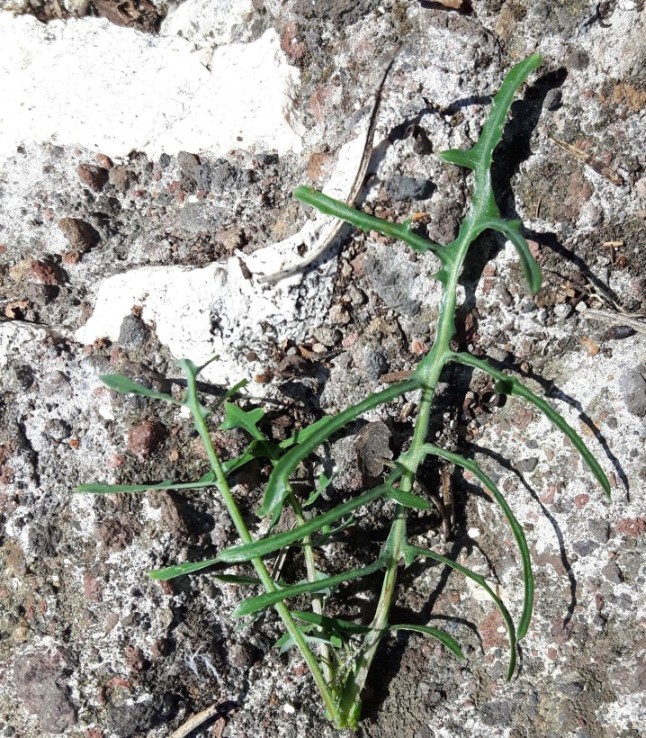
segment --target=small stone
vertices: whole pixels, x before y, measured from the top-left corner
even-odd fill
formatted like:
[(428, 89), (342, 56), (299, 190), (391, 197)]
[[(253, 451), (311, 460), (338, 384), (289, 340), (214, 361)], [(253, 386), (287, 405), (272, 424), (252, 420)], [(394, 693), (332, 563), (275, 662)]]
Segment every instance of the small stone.
[(98, 152), (95, 156), (95, 160), (99, 166), (105, 169), (109, 169), (113, 167), (113, 163), (109, 156)]
[(120, 191), (123, 192), (127, 191), (135, 179), (135, 176), (133, 172), (124, 166), (116, 166), (109, 170), (109, 180), (110, 184)]
[(145, 420), (130, 429), (128, 433), (128, 450), (142, 457), (148, 456), (157, 449), (166, 436), (166, 428), (162, 423)]
[(66, 266), (74, 266), (80, 262), (82, 254), (78, 251), (69, 251), (62, 254), (62, 263)]
[(171, 161), (171, 156), (165, 153), (161, 153), (159, 160), (159, 163), (162, 169), (166, 169), (170, 166), (172, 159)]
[(76, 713), (67, 690), (64, 686), (67, 681), (65, 677), (66, 665), (58, 651), (53, 653), (41, 651), (16, 658), (13, 675), (13, 683), (18, 697), (27, 711), (38, 719), (41, 732), (52, 733), (62, 733), (77, 724)]
[(509, 307), (513, 304), (513, 298), (511, 294), (507, 288), (501, 285), (497, 285), (494, 292), (504, 306)]
[(312, 330), (312, 336), (321, 344), (325, 347), (330, 348), (334, 346), (342, 340), (342, 334), (338, 329), (334, 329), (328, 326), (318, 326)]
[(351, 318), (345, 306), (340, 304), (334, 304), (330, 309), (329, 313), (329, 317), (332, 323), (339, 325), (346, 325), (350, 322)]
[(565, 303), (561, 303), (554, 306), (553, 311), (555, 316), (560, 320), (564, 320), (568, 318), (573, 312), (573, 308), (569, 304)]
[(486, 725), (499, 727), (509, 725), (512, 717), (512, 707), (510, 703), (501, 701), (492, 701), (485, 704), (481, 711), (482, 720)]
[(36, 260), (31, 263), (31, 271), (34, 278), (42, 284), (50, 286), (59, 286), (64, 280), (64, 272), (55, 264), (49, 261), (41, 260)]
[(573, 549), (579, 556), (584, 557), (591, 555), (595, 551), (599, 548), (598, 543), (593, 540), (587, 539), (582, 541), (578, 541), (573, 544)]
[(632, 414), (638, 417), (644, 417), (646, 414), (646, 381), (637, 368), (626, 371), (622, 376), (618, 384), (622, 389), (624, 398), (624, 402), (628, 411)]
[(18, 383), (23, 390), (27, 390), (32, 387), (35, 381), (35, 375), (31, 366), (27, 364), (16, 364), (13, 370)]
[(601, 570), (606, 579), (615, 584), (619, 584), (623, 582), (623, 577), (619, 568), (615, 562), (611, 561)]
[(93, 191), (96, 192), (100, 192), (108, 181), (109, 175), (108, 170), (102, 167), (92, 165), (85, 163), (81, 163), (77, 168), (77, 172), (79, 179)]
[(118, 341), (120, 345), (127, 349), (132, 350), (138, 348), (147, 342), (151, 335), (151, 331), (139, 317), (131, 314), (125, 317), (122, 322), (120, 329), (119, 337)]
[(364, 292), (360, 289), (353, 285), (350, 285), (347, 290), (347, 295), (350, 300), (351, 304), (356, 307), (363, 305), (367, 302), (367, 298)]
[(177, 698), (170, 694), (164, 694), (161, 699), (157, 698), (145, 701), (127, 702), (123, 704), (110, 704), (107, 709), (107, 730), (120, 738), (124, 738), (142, 733), (146, 734), (155, 726), (168, 723), (176, 711)]
[(216, 240), (222, 244), (225, 249), (229, 254), (233, 254), (238, 249), (242, 248), (246, 242), (242, 228), (238, 226), (218, 230), (215, 234)]
[(238, 642), (233, 644), (229, 650), (228, 655), (229, 661), (237, 667), (245, 670), (249, 668), (254, 664), (258, 657), (258, 652), (251, 644), (244, 642)]
[(393, 200), (404, 201), (408, 201), (413, 200), (417, 201), (430, 198), (436, 188), (434, 184), (428, 179), (405, 176), (396, 176), (386, 181), (385, 187), (387, 192)]
[(194, 176), (200, 163), (199, 158), (194, 154), (184, 151), (180, 151), (177, 156), (178, 166), (182, 172), (190, 176)]
[(74, 250), (84, 252), (92, 248), (99, 243), (100, 237), (97, 231), (87, 222), (76, 218), (61, 218), (58, 222), (58, 226)]
[(635, 193), (638, 198), (643, 201), (646, 201), (646, 177), (641, 177), (635, 184)]
[(487, 352), (489, 357), (495, 361), (503, 363), (509, 358), (509, 352), (504, 350), (497, 347), (491, 347)]
[(62, 441), (72, 435), (72, 430), (69, 424), (60, 418), (51, 418), (46, 423), (44, 429), (45, 432), (48, 437), (55, 441)]
[(361, 362), (366, 375), (371, 381), (376, 382), (380, 376), (388, 371), (389, 367), (388, 359), (382, 351), (366, 348), (361, 358)]
[(605, 543), (609, 540), (610, 530), (609, 524), (605, 521), (588, 521), (588, 528), (590, 533), (595, 540), (600, 543)]
[(536, 468), (538, 464), (539, 460), (537, 457), (531, 457), (526, 459), (521, 460), (516, 464), (516, 468), (518, 472), (523, 473), (532, 473)]
[(580, 71), (586, 68), (589, 63), (589, 55), (583, 50), (575, 49), (566, 57), (565, 64), (566, 68)]

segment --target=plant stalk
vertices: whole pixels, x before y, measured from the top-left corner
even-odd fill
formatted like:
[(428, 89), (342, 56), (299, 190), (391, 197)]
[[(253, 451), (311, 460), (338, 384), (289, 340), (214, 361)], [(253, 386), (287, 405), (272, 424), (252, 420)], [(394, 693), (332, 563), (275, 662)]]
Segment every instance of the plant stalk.
[[(219, 458), (213, 446), (202, 410), (197, 400), (197, 390), (195, 376), (188, 376), (186, 381), (192, 384), (192, 392), (187, 396), (195, 398), (190, 404), (190, 409), (193, 415), (196, 429), (205, 447), (209, 461), (215, 475), (215, 482), (238, 534), (243, 543), (251, 543), (253, 540), (231, 492)], [(292, 640), (299, 649), (309, 668), (323, 700), (327, 713), (336, 724), (339, 719), (339, 713), (335, 697), (320, 668), (317, 658), (308, 645), (284, 602), (278, 602), (274, 606)], [(262, 559), (254, 558), (251, 562), (266, 591), (275, 592), (276, 586)]]

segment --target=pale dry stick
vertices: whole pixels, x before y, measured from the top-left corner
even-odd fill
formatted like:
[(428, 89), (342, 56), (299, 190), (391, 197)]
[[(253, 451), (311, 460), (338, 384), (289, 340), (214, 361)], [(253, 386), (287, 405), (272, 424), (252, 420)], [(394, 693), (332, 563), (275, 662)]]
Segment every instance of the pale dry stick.
[(602, 162), (596, 159), (586, 152), (562, 140), (555, 137), (550, 133), (547, 134), (550, 140), (567, 153), (583, 162), (598, 174), (617, 186), (621, 186), (625, 184), (623, 177), (614, 170)]
[[(373, 151), (373, 142), (383, 89), (386, 80), (401, 47), (398, 47), (386, 57), (384, 69), (375, 93), (362, 155), (347, 201), (347, 205), (355, 205), (358, 196), (362, 188)], [(262, 283), (273, 283), (292, 276), (302, 271), (326, 252), (333, 243), (345, 225), (343, 220), (335, 220), (323, 235), (319, 243), (310, 254), (295, 264), (272, 274), (265, 274), (258, 277), (257, 282)]]
[(213, 704), (204, 710), (192, 716), (181, 726), (170, 735), (169, 738), (184, 738), (200, 726), (219, 712), (219, 704)]
[(622, 313), (615, 313), (608, 311), (591, 308), (587, 308), (582, 314), (583, 317), (587, 317), (595, 319), (609, 321), (618, 324), (626, 325), (638, 332), (646, 335), (646, 324), (642, 321)]

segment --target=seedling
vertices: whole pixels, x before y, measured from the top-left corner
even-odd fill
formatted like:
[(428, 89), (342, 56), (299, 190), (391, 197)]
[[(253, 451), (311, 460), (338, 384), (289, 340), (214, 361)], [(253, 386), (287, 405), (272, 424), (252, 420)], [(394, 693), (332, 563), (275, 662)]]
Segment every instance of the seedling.
[[(223, 550), (216, 557), (149, 572), (153, 579), (164, 580), (205, 570), (224, 581), (259, 587), (262, 592), (240, 602), (231, 615), (238, 619), (273, 607), (285, 626), (285, 635), (278, 641), (281, 648), (297, 647), (308, 665), (323, 700), (326, 714), (337, 728), (356, 727), (361, 715), (361, 694), (382, 637), (399, 629), (417, 632), (438, 640), (458, 659), (464, 658), (460, 645), (451, 635), (435, 627), (390, 622), (400, 564), (406, 567), (420, 559), (430, 559), (462, 574), (483, 589), (498, 609), (506, 626), (509, 645), (508, 680), (515, 672), (518, 641), (526, 635), (532, 617), (534, 585), (530, 555), (524, 531), (496, 484), (474, 461), (428, 442), (429, 426), (435, 393), (445, 366), (460, 363), (493, 377), (496, 393), (521, 397), (540, 411), (571, 441), (609, 497), (609, 480), (578, 434), (550, 404), (514, 377), (493, 367), (488, 361), (453, 349), (457, 286), (470, 247), (484, 231), (496, 231), (514, 244), (532, 295), (541, 287), (541, 273), (521, 232), (521, 222), (502, 219), (492, 191), (490, 168), (514, 95), (532, 71), (542, 63), (537, 53), (516, 65), (505, 77), (477, 143), (469, 150), (448, 150), (439, 155), (444, 161), (473, 170), (472, 204), (455, 240), (444, 246), (426, 240), (411, 230), (411, 221), (399, 224), (370, 216), (304, 186), (294, 192), (298, 199), (359, 228), (401, 240), (418, 253), (432, 252), (442, 264), (435, 277), (442, 285), (443, 293), (433, 346), (410, 377), (373, 394), (335, 415), (327, 416), (280, 443), (270, 441), (259, 427), (265, 413), (260, 407), (246, 412), (230, 401), (242, 385), (236, 385), (216, 407), (206, 407), (198, 396), (197, 377), (202, 368), (185, 359), (178, 362), (187, 377), (182, 400), (148, 389), (121, 375), (107, 375), (101, 380), (116, 392), (133, 393), (188, 408), (208, 456), (210, 470), (195, 482), (130, 485), (87, 484), (77, 490), (95, 493), (131, 493), (152, 490), (218, 488), (242, 544)], [(432, 503), (413, 486), (419, 469), (428, 456), (441, 458), (473, 474), (500, 507), (509, 525), (519, 551), (525, 600), (517, 622), (483, 576), (431, 549), (412, 544), (407, 535), (407, 510), (429, 510)], [(317, 511), (317, 499), (329, 480), (324, 478), (303, 497), (301, 485), (292, 484), (293, 473), (323, 444), (367, 412), (409, 393), (420, 393), (410, 445), (396, 460), (382, 483), (351, 497), (324, 512)], [(395, 504), (387, 538), (375, 560), (364, 566), (331, 575), (317, 571), (316, 547), (330, 540), (330, 530), (352, 521), (352, 513), (378, 500), (392, 500)], [(243, 466), (260, 458), (271, 466), (258, 516), (270, 519), (269, 534), (257, 537), (239, 510), (230, 481)], [(343, 597), (343, 585), (379, 573), (384, 577), (370, 623), (356, 622), (335, 616), (328, 607)], [(221, 430), (240, 428), (248, 435), (249, 445), (239, 457), (221, 461), (209, 436), (209, 421), (222, 404), (225, 412)], [(302, 556), (305, 578), (294, 583), (271, 577), (267, 561), (286, 550)], [(278, 534), (272, 530), (288, 507), (297, 521), (294, 527)], [(254, 577), (240, 575), (237, 566), (249, 563), (255, 571)], [(303, 601), (306, 595), (311, 609), (293, 609), (289, 603)]]

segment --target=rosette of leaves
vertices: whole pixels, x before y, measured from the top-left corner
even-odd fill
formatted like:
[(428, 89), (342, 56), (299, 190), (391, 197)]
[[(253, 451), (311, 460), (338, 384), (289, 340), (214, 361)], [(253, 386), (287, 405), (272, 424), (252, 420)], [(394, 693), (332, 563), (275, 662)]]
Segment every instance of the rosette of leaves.
[[(202, 571), (218, 578), (260, 590), (237, 605), (231, 617), (240, 618), (273, 608), (284, 624), (285, 634), (278, 643), (281, 648), (297, 647), (308, 665), (330, 721), (338, 728), (357, 726), (361, 711), (361, 695), (380, 641), (387, 634), (404, 628), (438, 640), (458, 659), (464, 658), (460, 645), (451, 634), (431, 626), (390, 622), (399, 569), (421, 559), (429, 559), (452, 569), (480, 586), (499, 610), (507, 630), (509, 649), (508, 679), (515, 672), (518, 641), (526, 635), (532, 616), (534, 589), (531, 558), (523, 529), (495, 482), (472, 460), (427, 441), (436, 388), (446, 365), (461, 364), (483, 372), (494, 379), (496, 392), (520, 397), (543, 413), (570, 440), (606, 493), (611, 494), (607, 476), (580, 437), (551, 404), (513, 376), (468, 353), (453, 350), (457, 287), (470, 248), (484, 231), (497, 231), (515, 246), (530, 292), (534, 295), (541, 287), (541, 272), (522, 233), (520, 221), (502, 218), (491, 185), (491, 166), (514, 95), (532, 72), (542, 63), (540, 55), (534, 54), (512, 68), (494, 98), (490, 114), (475, 145), (467, 150), (448, 150), (439, 155), (444, 161), (473, 171), (472, 204), (455, 240), (446, 245), (434, 244), (412, 231), (410, 221), (400, 224), (373, 217), (306, 187), (296, 188), (296, 198), (365, 231), (373, 231), (403, 241), (420, 254), (432, 252), (442, 265), (434, 276), (442, 284), (443, 294), (432, 348), (419, 364), (412, 377), (369, 395), (363, 401), (322, 419), (280, 442), (270, 441), (260, 428), (264, 412), (260, 406), (247, 412), (230, 401), (242, 385), (235, 386), (220, 403), (207, 408), (198, 395), (197, 378), (202, 368), (185, 359), (179, 362), (187, 380), (182, 399), (148, 389), (120, 374), (101, 377), (105, 385), (120, 393), (133, 393), (188, 408), (207, 453), (211, 469), (194, 482), (129, 485), (87, 484), (77, 490), (92, 493), (135, 493), (149, 490), (218, 488), (241, 542), (206, 560), (180, 564), (150, 572), (152, 579), (165, 580)], [(418, 470), (429, 456), (440, 458), (472, 474), (500, 507), (518, 547), (524, 592), (523, 607), (516, 620), (483, 576), (437, 552), (411, 543), (407, 534), (407, 511), (431, 509), (432, 502), (416, 492), (414, 484)], [(391, 472), (377, 486), (350, 497), (321, 513), (315, 501), (330, 481), (322, 477), (305, 498), (292, 482), (295, 470), (331, 438), (365, 413), (414, 391), (420, 394), (409, 448), (394, 461)], [(330, 541), (330, 533), (340, 526), (351, 526), (354, 512), (384, 498), (395, 502), (389, 533), (377, 557), (365, 566), (324, 575), (316, 567), (315, 547)], [(258, 458), (272, 465), (257, 516), (270, 519), (269, 533), (255, 536), (252, 525), (243, 518), (230, 484), (237, 471)], [(381, 573), (382, 583), (370, 622), (353, 622), (326, 612), (326, 604), (343, 597), (344, 585)], [(245, 452), (233, 459), (221, 461), (209, 435), (209, 423), (224, 403), (222, 429), (242, 429), (249, 441)], [(272, 577), (267, 564), (270, 558), (291, 550), (302, 556), (304, 575), (300, 581), (290, 582)], [(297, 523), (287, 531), (275, 532), (275, 525), (288, 507)], [(254, 577), (226, 570), (244, 564), (252, 566)], [(309, 598), (311, 609), (292, 609), (289, 603)]]

